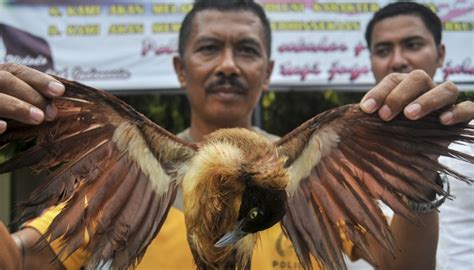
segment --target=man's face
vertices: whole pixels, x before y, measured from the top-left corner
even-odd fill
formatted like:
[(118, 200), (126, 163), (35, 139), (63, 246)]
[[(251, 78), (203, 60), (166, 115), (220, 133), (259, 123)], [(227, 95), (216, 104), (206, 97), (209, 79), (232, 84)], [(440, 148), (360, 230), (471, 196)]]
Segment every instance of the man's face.
[(192, 32), (185, 47), (183, 59), (176, 57), (173, 62), (182, 88), (186, 89), (192, 112), (193, 121), (198, 120), (224, 127), (240, 124), (250, 119), (252, 111), (258, 101), (263, 90), (268, 88), (270, 76), (274, 62), (268, 59), (261, 20), (252, 13), (247, 11), (235, 12), (225, 12), (213, 10), (205, 10), (196, 14), (193, 21)]
[(371, 55), (370, 57), (374, 76), (377, 82), (381, 81), (385, 76), (393, 72), (404, 73), (408, 73), (415, 69), (422, 69), (432, 77), (434, 76), (437, 68), (442, 66), (444, 61), (445, 49), (443, 44), (436, 46), (434, 39), (430, 31), (426, 27), (421, 18), (414, 15), (399, 15), (381, 20), (374, 25), (372, 34)]

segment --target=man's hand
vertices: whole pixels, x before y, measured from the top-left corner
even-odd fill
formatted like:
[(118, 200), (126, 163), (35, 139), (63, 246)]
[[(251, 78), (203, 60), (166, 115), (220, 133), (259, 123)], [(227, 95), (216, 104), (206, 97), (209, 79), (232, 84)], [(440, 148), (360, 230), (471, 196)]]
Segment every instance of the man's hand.
[(0, 222), (0, 269), (2, 270), (21, 269), (21, 258), (20, 249), (18, 245), (8, 231), (2, 222)]
[(471, 101), (467, 101), (457, 104), (455, 104), (459, 94), (457, 87), (452, 82), (448, 81), (438, 85), (435, 84), (427, 73), (421, 70), (415, 70), (408, 74), (394, 73), (388, 75), (378, 84), (365, 95), (361, 101), (361, 107), (365, 112), (370, 113), (377, 111), (379, 115), (382, 119), (387, 121), (392, 119), (402, 111), (408, 119), (417, 120), (433, 111), (447, 106), (454, 105), (440, 115), (440, 119), (441, 123), (447, 125), (470, 121), (474, 118), (474, 103)]
[(51, 104), (50, 98), (61, 96), (65, 90), (64, 86), (52, 77), (46, 74), (30, 68), (21, 65), (10, 63), (5, 64), (0, 64), (0, 134), (4, 133), (8, 127), (4, 119), (12, 119), (26, 123), (33, 124), (38, 124), (46, 120), (51, 120), (55, 118), (58, 110)]

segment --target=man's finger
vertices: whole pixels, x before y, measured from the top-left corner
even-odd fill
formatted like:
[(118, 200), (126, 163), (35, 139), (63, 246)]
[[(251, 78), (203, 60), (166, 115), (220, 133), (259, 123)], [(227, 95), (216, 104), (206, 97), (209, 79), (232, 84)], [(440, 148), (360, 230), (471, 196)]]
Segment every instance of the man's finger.
[(0, 121), (0, 134), (2, 134), (6, 131), (7, 125), (7, 123), (5, 121), (1, 120)]
[(0, 93), (0, 114), (1, 118), (11, 119), (30, 124), (37, 124), (41, 123), (44, 119), (44, 112), (40, 109), (32, 105), (14, 97)]
[(468, 122), (473, 120), (474, 118), (474, 102), (470, 101), (464, 101), (452, 107), (441, 115), (440, 118), (441, 123), (445, 124), (446, 125), (451, 125), (456, 124), (462, 122)]
[(29, 103), (41, 109), (45, 109), (47, 104), (46, 98), (40, 93), (28, 84), (15, 76), (11, 73), (7, 71), (0, 70), (0, 93), (17, 98), (27, 103)]
[(372, 113), (381, 108), (381, 107), (385, 102), (385, 100), (392, 90), (403, 80), (407, 77), (407, 74), (393, 73), (388, 75), (373, 88), (366, 93), (362, 99), (360, 105), (362, 110), (367, 113)]
[(421, 70), (416, 70), (409, 73), (407, 77), (402, 80), (386, 97), (384, 103), (381, 107), (379, 111), (379, 115), (382, 119), (386, 120), (390, 120), (397, 116), (401, 112), (402, 112), (406, 105), (410, 104), (420, 96), (425, 94), (427, 92), (436, 87), (432, 80), (427, 73)]
[(19, 79), (23, 81), (42, 94), (47, 97), (51, 98), (55, 97), (60, 96), (64, 93), (65, 87), (58, 81), (51, 76), (31, 68), (24, 66), (12, 63), (8, 63), (4, 64), (0, 64), (0, 70), (10, 73)]
[(407, 118), (414, 120), (421, 118), (434, 111), (455, 103), (458, 97), (459, 92), (455, 84), (449, 81), (447, 81), (431, 89), (419, 97), (404, 108), (404, 113)]

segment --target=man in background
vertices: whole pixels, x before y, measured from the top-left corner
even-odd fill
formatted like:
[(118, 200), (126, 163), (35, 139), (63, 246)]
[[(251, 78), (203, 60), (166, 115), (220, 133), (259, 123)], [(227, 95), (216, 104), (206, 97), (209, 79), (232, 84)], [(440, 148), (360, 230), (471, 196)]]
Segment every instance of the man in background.
[[(442, 42), (442, 24), (440, 18), (426, 6), (412, 2), (397, 2), (386, 6), (374, 14), (373, 18), (368, 24), (365, 36), (370, 52), (370, 57), (373, 73), (377, 83), (391, 73), (410, 73), (417, 69), (422, 70), (433, 79), (437, 69), (443, 66), (446, 51), (445, 46)], [(472, 269), (474, 265), (474, 216), (473, 212), (474, 206), (474, 188), (448, 176), (451, 187), (451, 192), (456, 197), (453, 201), (449, 200), (440, 208), (439, 241), (437, 256), (437, 269)], [(442, 163), (474, 179), (474, 165), (446, 158), (442, 158)], [(450, 147), (468, 153), (474, 153), (474, 145), (453, 145)], [(474, 111), (474, 105), (472, 101), (468, 101), (458, 104), (469, 111)], [(418, 105), (408, 109), (413, 112), (419, 110)]]

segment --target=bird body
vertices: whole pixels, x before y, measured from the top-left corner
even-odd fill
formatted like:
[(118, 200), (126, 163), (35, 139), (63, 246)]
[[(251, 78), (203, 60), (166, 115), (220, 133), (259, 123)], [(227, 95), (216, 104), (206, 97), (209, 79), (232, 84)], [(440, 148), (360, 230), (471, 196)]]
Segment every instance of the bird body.
[(395, 244), (388, 225), (375, 200), (382, 200), (398, 214), (416, 223), (417, 216), (406, 201), (429, 202), (426, 193), (448, 194), (432, 180), (434, 172), (444, 173), (469, 183), (474, 181), (438, 163), (437, 157), (441, 155), (474, 163), (474, 157), (446, 147), (449, 142), (474, 143), (474, 126), (465, 123), (449, 126), (439, 124), (439, 113), (433, 113), (418, 121), (412, 121), (400, 116), (386, 123), (377, 116), (363, 113), (357, 104), (343, 106), (319, 114), (275, 142), (244, 129), (222, 129), (209, 134), (199, 143), (188, 143), (157, 125), (111, 94), (57, 77), (66, 87), (65, 95), (52, 100), (58, 109), (58, 119), (35, 126), (9, 121), (7, 131), (0, 136), (0, 147), (15, 142), (32, 140), (36, 143), (25, 151), (0, 164), (0, 173), (27, 166), (50, 173), (48, 179), (21, 207), (21, 213), (15, 222), (20, 224), (41, 214), (43, 210), (58, 204), (65, 205), (43, 236), (43, 240), (62, 239), (59, 257), (67, 256), (85, 244), (89, 255), (85, 267), (96, 268), (110, 261), (112, 269), (123, 269), (137, 265), (151, 242), (159, 232), (179, 188), (183, 190), (185, 219), (188, 241), (197, 267), (201, 269), (249, 268), (252, 251), (258, 239), (258, 233), (279, 222), (292, 243), (300, 262), (305, 269), (311, 269), (315, 260), (322, 268), (345, 269), (341, 250), (342, 237), (349, 239), (372, 264), (376, 264), (365, 240), (366, 234), (370, 234), (382, 247), (394, 253)]
[[(235, 128), (219, 130), (208, 135), (191, 161), (183, 180), (184, 210), (189, 242), (196, 256), (208, 266), (237, 265), (239, 269), (244, 268), (249, 262), (257, 237), (256, 233), (244, 238), (235, 244), (216, 248), (215, 243), (225, 234), (234, 229), (238, 220), (242, 219), (240, 211), (242, 204), (244, 190), (250, 190), (255, 186), (268, 190), (280, 190), (286, 195), (285, 189), (288, 182), (288, 174), (284, 167), (286, 158), (278, 155), (275, 145), (264, 137), (248, 130)], [(261, 204), (268, 204), (268, 208), (275, 207), (278, 203), (270, 199), (257, 202), (242, 211), (246, 212), (252, 208), (259, 206), (261, 211)], [(279, 212), (275, 213), (276, 217), (265, 227), (267, 228), (276, 223), (283, 216), (285, 208), (281, 207)], [(285, 204), (287, 196), (280, 196), (281, 204)]]

